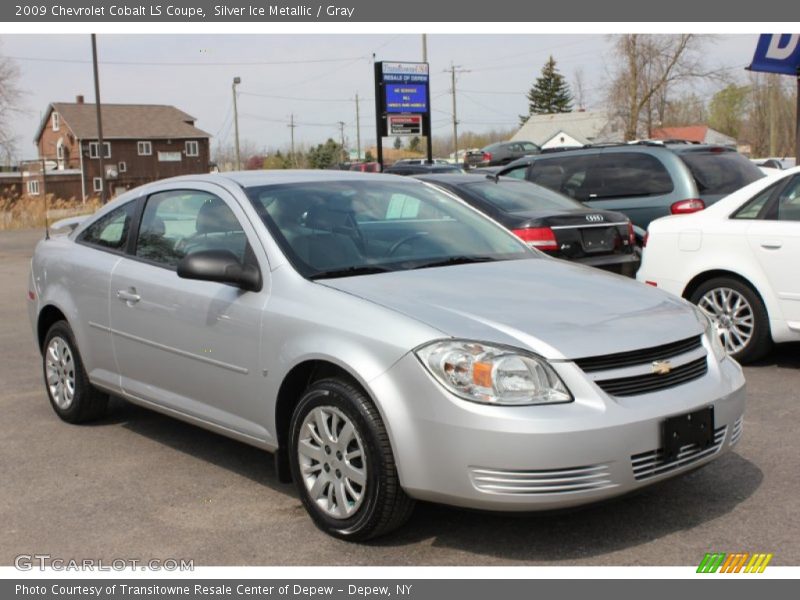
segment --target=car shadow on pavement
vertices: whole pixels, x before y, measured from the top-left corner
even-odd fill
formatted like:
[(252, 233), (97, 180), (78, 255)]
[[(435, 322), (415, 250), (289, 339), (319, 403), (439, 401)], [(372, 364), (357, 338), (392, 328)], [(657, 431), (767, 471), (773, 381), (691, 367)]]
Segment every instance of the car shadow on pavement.
[(776, 345), (771, 352), (761, 359), (748, 365), (748, 367), (756, 367), (775, 366), (779, 368), (800, 368), (800, 343), (787, 343)]
[(158, 443), (237, 474), (286, 495), (294, 495), (294, 487), (278, 481), (271, 453), (148, 409), (129, 403), (122, 399), (112, 398), (107, 417), (97, 422), (99, 426), (117, 424), (132, 432), (146, 437)]
[(638, 493), (602, 503), (568, 511), (520, 514), (477, 512), (425, 503), (418, 506), (410, 522), (393, 536), (377, 540), (373, 543), (380, 546), (400, 546), (417, 543), (422, 540), (433, 539), (433, 545), (506, 560), (558, 562), (592, 557), (639, 546), (680, 531), (691, 529), (729, 513), (758, 489), (763, 479), (763, 473), (756, 465), (734, 453), (729, 453), (706, 467), (647, 488)]
[[(467, 510), (424, 502), (419, 503), (410, 521), (398, 531), (369, 543), (381, 547), (402, 547), (433, 539), (433, 545), (506, 560), (555, 562), (593, 557), (641, 545), (683, 530), (687, 530), (724, 516), (757, 491), (764, 477), (758, 466), (732, 451), (705, 467), (646, 488), (635, 494), (577, 509), (539, 513), (495, 513)], [(278, 482), (271, 454), (256, 448), (118, 399), (113, 399), (108, 416), (94, 426), (119, 424), (126, 429), (163, 445), (237, 474), (285, 495), (296, 497), (294, 486)]]

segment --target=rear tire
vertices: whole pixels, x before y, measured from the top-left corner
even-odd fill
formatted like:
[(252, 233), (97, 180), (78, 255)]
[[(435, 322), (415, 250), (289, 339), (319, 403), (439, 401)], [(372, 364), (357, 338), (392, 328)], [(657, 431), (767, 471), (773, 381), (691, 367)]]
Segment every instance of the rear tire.
[(317, 527), (332, 536), (349, 541), (362, 541), (388, 533), (404, 524), (410, 516), (415, 503), (401, 488), (387, 432), (376, 407), (359, 387), (345, 380), (335, 378), (316, 381), (306, 391), (295, 409), (290, 426), (290, 463), (292, 475), (303, 504)]
[(43, 347), (43, 371), (48, 398), (56, 414), (64, 421), (75, 424), (93, 420), (105, 414), (109, 396), (90, 384), (87, 376), (71, 329), (67, 322), (62, 320), (53, 324), (47, 332)]
[(773, 344), (770, 330), (768, 314), (762, 300), (752, 288), (740, 280), (728, 277), (719, 277), (704, 282), (691, 295), (689, 300), (700, 307), (714, 322), (719, 332), (722, 342), (730, 356), (741, 363), (748, 363), (759, 359), (769, 352)]

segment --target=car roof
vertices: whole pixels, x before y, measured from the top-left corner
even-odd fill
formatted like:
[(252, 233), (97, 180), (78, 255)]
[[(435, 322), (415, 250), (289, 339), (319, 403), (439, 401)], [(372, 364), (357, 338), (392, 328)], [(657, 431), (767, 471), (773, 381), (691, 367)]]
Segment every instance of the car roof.
[[(484, 181), (494, 181), (494, 177), (480, 174), (448, 173), (435, 173), (433, 174), (421, 174), (413, 177), (422, 181), (436, 182), (455, 185), (461, 184), (474, 183)], [(499, 181), (510, 181), (519, 182), (521, 181), (513, 178), (500, 178)]]
[(370, 181), (402, 181), (399, 177), (388, 174), (372, 173), (344, 170), (332, 170), (288, 169), (286, 170), (266, 170), (238, 171), (218, 173), (180, 176), (168, 179), (160, 180), (159, 184), (171, 181), (203, 181), (212, 183), (227, 182), (232, 182), (244, 188), (269, 185), (337, 181), (355, 181), (359, 180)]

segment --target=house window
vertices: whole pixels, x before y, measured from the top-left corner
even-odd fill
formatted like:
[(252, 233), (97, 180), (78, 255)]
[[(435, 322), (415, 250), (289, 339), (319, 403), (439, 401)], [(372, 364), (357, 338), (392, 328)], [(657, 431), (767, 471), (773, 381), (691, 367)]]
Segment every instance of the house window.
[(94, 177), (93, 180), (93, 191), (96, 192), (101, 192), (103, 189), (103, 179), (100, 177)]
[[(99, 158), (99, 142), (89, 142), (89, 154), (90, 158), (94, 159)], [(111, 149), (110, 142), (104, 142), (104, 158), (111, 158)]]
[(199, 156), (199, 143), (196, 141), (187, 141), (185, 145), (186, 153), (186, 157), (195, 157)]
[(52, 116), (52, 130), (55, 131), (59, 131), (60, 127), (60, 118), (59, 113), (53, 111)]
[(137, 141), (137, 154), (140, 156), (148, 156), (152, 155), (152, 143), (149, 141)]
[(59, 160), (63, 160), (64, 158), (64, 147), (63, 143), (58, 143), (56, 147), (56, 151), (57, 159)]
[(127, 166), (125, 161), (120, 161), (118, 164), (118, 171), (119, 173), (123, 173), (127, 172)]
[(27, 188), (28, 194), (34, 196), (40, 194), (39, 181), (37, 180), (29, 180), (27, 183)]

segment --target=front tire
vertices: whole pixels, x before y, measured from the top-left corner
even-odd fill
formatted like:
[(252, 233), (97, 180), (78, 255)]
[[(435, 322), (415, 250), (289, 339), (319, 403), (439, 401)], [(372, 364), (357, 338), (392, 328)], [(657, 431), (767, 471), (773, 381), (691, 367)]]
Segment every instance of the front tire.
[(47, 394), (54, 411), (64, 421), (75, 424), (93, 420), (103, 415), (108, 404), (108, 396), (90, 384), (74, 339), (73, 333), (67, 322), (62, 320), (55, 323), (51, 326), (46, 335), (43, 348), (43, 370)]
[(692, 293), (689, 299), (700, 308), (713, 320), (720, 335), (721, 340), (729, 355), (736, 360), (742, 363), (752, 362), (764, 356), (770, 349), (772, 345), (768, 314), (762, 300), (750, 286), (739, 280), (727, 277), (718, 277), (703, 283)]
[(290, 461), (292, 476), (303, 504), (317, 527), (332, 536), (351, 541), (362, 541), (385, 534), (401, 526), (410, 516), (415, 502), (401, 489), (386, 429), (374, 405), (358, 386), (340, 379), (325, 379), (314, 383), (307, 389), (294, 411), (290, 427)]

